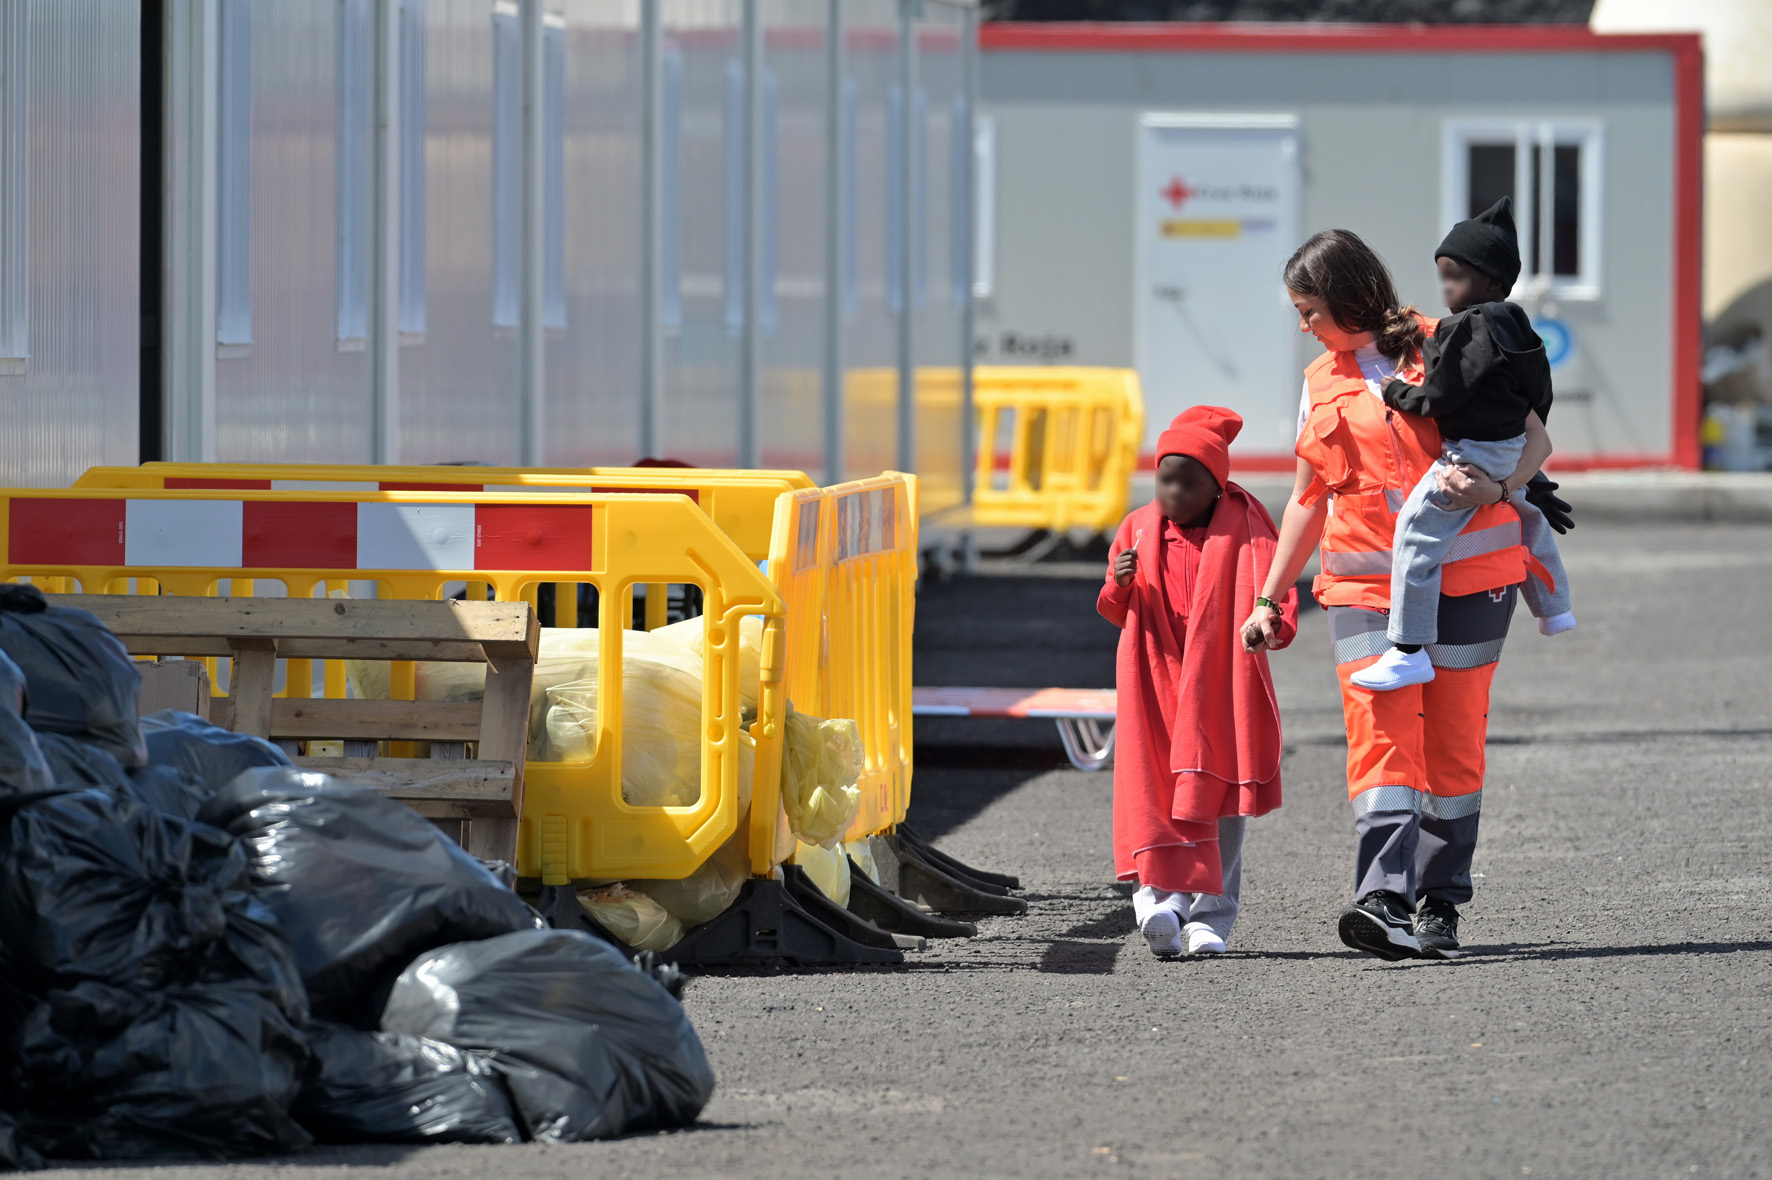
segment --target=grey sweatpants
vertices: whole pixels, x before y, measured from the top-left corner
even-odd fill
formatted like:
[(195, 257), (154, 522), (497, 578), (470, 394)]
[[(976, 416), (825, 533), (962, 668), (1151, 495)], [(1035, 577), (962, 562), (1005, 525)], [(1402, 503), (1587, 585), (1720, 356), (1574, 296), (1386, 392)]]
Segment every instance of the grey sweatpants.
[[(1391, 608), (1387, 636), (1393, 644), (1430, 644), (1438, 642), (1437, 626), (1442, 563), (1507, 547), (1514, 538), (1485, 534), (1513, 531), (1512, 523), (1467, 535), (1460, 534), (1477, 510), (1454, 508), (1438, 489), (1437, 473), (1450, 466), (1469, 463), (1499, 481), (1512, 474), (1519, 462), (1525, 443), (1525, 435), (1497, 442), (1462, 440), (1446, 440), (1441, 456), (1411, 492), (1399, 514), (1394, 533)], [(1555, 580), (1554, 591), (1529, 574), (1521, 591), (1533, 616), (1543, 619), (1572, 610), (1567, 576), (1549, 524), (1520, 489), (1509, 500), (1519, 516), (1519, 539)]]
[(1240, 906), (1241, 867), (1246, 817), (1220, 817), (1218, 828), (1223, 893), (1217, 895), (1170, 893), (1153, 889), (1148, 896), (1141, 889), (1134, 899), (1135, 918), (1141, 927), (1151, 911), (1161, 908), (1172, 908), (1185, 926), (1205, 925), (1222, 939), (1228, 938)]

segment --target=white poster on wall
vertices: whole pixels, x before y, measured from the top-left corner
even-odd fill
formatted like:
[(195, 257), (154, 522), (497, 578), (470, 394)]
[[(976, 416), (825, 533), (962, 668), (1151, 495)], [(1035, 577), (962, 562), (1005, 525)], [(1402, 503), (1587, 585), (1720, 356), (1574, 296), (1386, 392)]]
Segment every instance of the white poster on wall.
[(1284, 264), (1299, 242), (1298, 120), (1290, 115), (1233, 116), (1147, 113), (1141, 119), (1135, 228), (1134, 348), (1146, 405), (1145, 451), (1149, 453), (1175, 414), (1195, 404), (1225, 405), (1246, 420), (1233, 451), (1246, 456), (1289, 456), (1294, 448), (1300, 375), (1293, 338), (1297, 322), (1281, 281)]

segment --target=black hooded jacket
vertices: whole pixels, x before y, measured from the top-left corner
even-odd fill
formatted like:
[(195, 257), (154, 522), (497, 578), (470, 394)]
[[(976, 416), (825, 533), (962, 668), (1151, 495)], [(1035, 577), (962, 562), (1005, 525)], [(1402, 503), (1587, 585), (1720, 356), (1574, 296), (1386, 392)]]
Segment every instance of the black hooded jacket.
[(1423, 345), (1424, 379), (1419, 387), (1392, 377), (1383, 387), (1384, 401), (1394, 409), (1434, 419), (1445, 440), (1498, 441), (1523, 435), (1528, 412), (1536, 411), (1541, 419), (1547, 419), (1552, 399), (1551, 373), (1542, 342), (1523, 309), (1509, 301), (1482, 304), (1440, 320), (1431, 338)]

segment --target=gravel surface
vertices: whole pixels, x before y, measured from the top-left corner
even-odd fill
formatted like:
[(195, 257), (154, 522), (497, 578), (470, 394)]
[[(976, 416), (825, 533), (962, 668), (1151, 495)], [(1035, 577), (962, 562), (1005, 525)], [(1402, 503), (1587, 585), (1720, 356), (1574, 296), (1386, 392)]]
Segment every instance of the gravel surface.
[[(1352, 879), (1340, 719), (1321, 612), (1307, 613), (1297, 645), (1274, 659), (1287, 732), (1286, 807), (1250, 827), (1243, 915), (1224, 958), (1156, 962), (1133, 931), (1127, 891), (1110, 881), (1110, 777), (1070, 771), (1044, 723), (932, 723), (920, 727), (916, 823), (962, 860), (1022, 874), (1032, 911), (1024, 918), (983, 918), (976, 940), (934, 944), (906, 969), (693, 980), (686, 995), (721, 1081), (697, 1130), (568, 1148), (349, 1149), (279, 1161), (278, 1175), (322, 1177), (354, 1163), (382, 1176), (1059, 1177), (1723, 1177), (1772, 1175), (1772, 870), (1765, 848), (1772, 821), (1772, 623), (1760, 612), (1772, 566), (1772, 528), (1587, 528), (1564, 541), (1581, 629), (1552, 641), (1538, 637), (1523, 610), (1496, 686), (1477, 900), (1467, 908), (1465, 960), (1385, 964), (1342, 948), (1332, 926)], [(1098, 573), (1073, 562), (1037, 576), (983, 576), (927, 587), (919, 608), (919, 683), (1111, 685), (1113, 632), (1092, 613)], [(265, 1164), (155, 1170), (155, 1176), (262, 1175)]]

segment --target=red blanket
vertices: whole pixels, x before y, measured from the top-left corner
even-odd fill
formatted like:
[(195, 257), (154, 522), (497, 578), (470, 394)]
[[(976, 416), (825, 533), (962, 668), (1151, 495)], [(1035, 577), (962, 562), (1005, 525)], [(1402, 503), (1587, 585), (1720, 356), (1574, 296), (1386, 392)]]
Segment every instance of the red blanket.
[[(1265, 650), (1245, 654), (1239, 633), (1273, 561), (1278, 531), (1263, 505), (1234, 483), (1228, 483), (1202, 543), (1184, 634), (1171, 627), (1162, 568), (1165, 558), (1161, 512), (1154, 503), (1135, 510), (1122, 522), (1110, 551), (1110, 572), (1097, 603), (1101, 615), (1122, 629), (1117, 658), (1117, 713), (1114, 760), (1114, 832), (1116, 876), (1168, 890), (1215, 894), (1223, 888), (1217, 843), (1217, 819), (1227, 816), (1259, 816), (1280, 806), (1281, 726)], [(1126, 588), (1115, 585), (1111, 563), (1141, 535), (1138, 576)], [(1296, 635), (1297, 591), (1289, 589), (1283, 601), (1282, 646)]]

